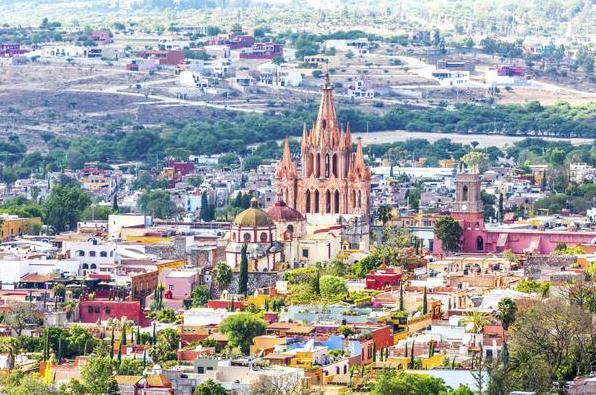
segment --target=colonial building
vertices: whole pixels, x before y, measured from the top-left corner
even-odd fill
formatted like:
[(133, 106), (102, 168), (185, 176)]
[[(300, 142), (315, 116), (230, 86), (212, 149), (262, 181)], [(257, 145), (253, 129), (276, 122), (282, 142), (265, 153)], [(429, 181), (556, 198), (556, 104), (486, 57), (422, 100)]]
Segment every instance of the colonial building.
[(278, 165), (276, 173), (276, 186), (287, 205), (297, 210), (305, 216), (309, 225), (319, 225), (327, 227), (334, 224), (344, 224), (347, 232), (342, 233), (342, 239), (352, 244), (366, 243), (362, 247), (366, 248), (368, 241), (368, 225), (369, 219), (371, 171), (365, 162), (361, 142), (357, 142), (356, 153), (353, 150), (349, 124), (344, 128), (339, 124), (334, 106), (333, 91), (328, 75), (322, 89), (322, 97), (316, 122), (309, 131), (305, 124), (301, 144), (301, 165), (299, 170), (297, 164), (291, 158), (288, 141), (285, 141), (282, 159)]
[(247, 245), (247, 252), (249, 263), (249, 271), (271, 271), (275, 269), (275, 264), (283, 260), (283, 245), (277, 240), (277, 230), (272, 218), (263, 210), (258, 207), (257, 199), (253, 197), (251, 201), (251, 207), (238, 214), (231, 225), (230, 233), (230, 240), (226, 248), (226, 260), (233, 270), (239, 270), (241, 259), (241, 252), (243, 245)]
[[(514, 227), (506, 225), (492, 226), (485, 227), (483, 205), (481, 199), (481, 180), (477, 168), (465, 169), (460, 166), (456, 179), (456, 194), (451, 216), (458, 221), (463, 231), (463, 235), (461, 243), (461, 252), (468, 253), (501, 253), (507, 250), (517, 253), (551, 254), (558, 244), (563, 244), (570, 246), (585, 244), (593, 244), (596, 240), (596, 232), (590, 231), (555, 230), (540, 229), (529, 225), (522, 227)], [(435, 239), (433, 245), (433, 252), (438, 253), (443, 252), (439, 240)]]

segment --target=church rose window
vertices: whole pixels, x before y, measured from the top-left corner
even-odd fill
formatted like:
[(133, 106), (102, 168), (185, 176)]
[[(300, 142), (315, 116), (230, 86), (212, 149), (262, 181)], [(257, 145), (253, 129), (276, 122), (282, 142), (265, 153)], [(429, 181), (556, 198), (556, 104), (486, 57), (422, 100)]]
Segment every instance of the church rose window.
[(251, 238), (250, 233), (245, 233), (243, 236), (243, 241), (246, 242), (250, 242), (251, 240)]
[(260, 235), (260, 241), (263, 242), (267, 242), (268, 238), (268, 236), (266, 232), (262, 232)]

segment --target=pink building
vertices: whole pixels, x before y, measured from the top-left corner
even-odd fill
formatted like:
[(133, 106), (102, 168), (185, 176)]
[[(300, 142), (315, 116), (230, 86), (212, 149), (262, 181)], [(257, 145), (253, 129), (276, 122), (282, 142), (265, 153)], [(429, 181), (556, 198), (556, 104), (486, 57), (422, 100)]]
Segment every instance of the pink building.
[(194, 270), (173, 270), (171, 271), (166, 271), (162, 276), (164, 277), (159, 281), (165, 285), (166, 291), (164, 295), (167, 300), (182, 300), (191, 297), (192, 291), (198, 284), (198, 272)]
[(380, 269), (374, 272), (368, 273), (365, 278), (366, 285), (366, 289), (381, 290), (395, 286), (399, 286), (402, 276), (402, 271), (394, 268), (389, 268), (387, 269)]
[[(484, 218), (483, 207), (480, 196), (481, 186), (480, 176), (473, 172), (459, 172), (456, 177), (456, 197), (451, 214), (460, 224), (463, 230), (463, 236), (461, 248), (461, 252), (468, 253), (498, 253), (508, 250), (520, 254), (525, 253), (550, 254), (560, 242), (570, 246), (585, 244), (592, 244), (596, 237), (596, 232), (590, 231), (556, 231), (532, 229), (520, 229), (501, 227), (487, 229), (484, 225)], [(436, 239), (433, 245), (433, 253), (443, 253), (440, 241)]]

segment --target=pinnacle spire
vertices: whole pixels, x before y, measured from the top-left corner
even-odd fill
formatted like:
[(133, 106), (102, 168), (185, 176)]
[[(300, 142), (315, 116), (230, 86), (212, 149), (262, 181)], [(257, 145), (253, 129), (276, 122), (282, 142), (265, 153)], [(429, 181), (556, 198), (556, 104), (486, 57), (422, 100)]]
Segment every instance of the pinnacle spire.
[(322, 88), (322, 96), (318, 114), (315, 126), (315, 130), (318, 136), (322, 135), (326, 135), (324, 139), (317, 138), (317, 143), (332, 143), (334, 139), (339, 133), (339, 126), (334, 105), (333, 90), (328, 74), (326, 74), (324, 84)]

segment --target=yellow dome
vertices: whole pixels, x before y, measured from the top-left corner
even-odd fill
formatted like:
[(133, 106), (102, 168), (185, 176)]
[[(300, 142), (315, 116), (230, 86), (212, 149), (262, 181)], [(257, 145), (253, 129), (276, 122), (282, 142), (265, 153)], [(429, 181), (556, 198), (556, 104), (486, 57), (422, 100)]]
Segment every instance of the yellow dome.
[(258, 203), (257, 199), (253, 197), (251, 200), (251, 207), (238, 214), (234, 219), (233, 224), (238, 226), (245, 227), (273, 226), (273, 221), (271, 217), (263, 210), (257, 207)]

